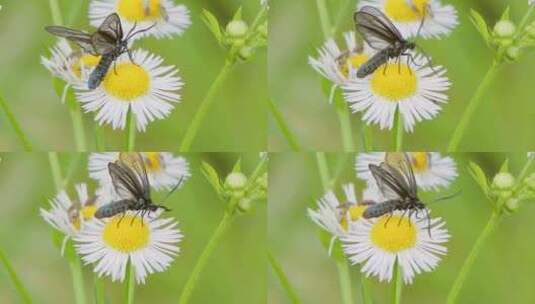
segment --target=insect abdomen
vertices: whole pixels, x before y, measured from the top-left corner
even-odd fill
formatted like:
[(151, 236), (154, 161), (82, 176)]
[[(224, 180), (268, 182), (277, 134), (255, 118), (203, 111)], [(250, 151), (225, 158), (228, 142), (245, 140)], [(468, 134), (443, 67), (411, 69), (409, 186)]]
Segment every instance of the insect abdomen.
[(95, 218), (99, 218), (100, 219), (104, 218), (108, 218), (118, 214), (123, 213), (130, 209), (131, 203), (131, 201), (127, 200), (122, 200), (114, 202), (113, 202), (103, 206), (98, 209), (95, 213)]
[(363, 214), (363, 217), (368, 219), (370, 218), (374, 218), (379, 217), (385, 214), (391, 213), (395, 210), (397, 205), (396, 201), (387, 201), (385, 202), (379, 203), (371, 206), (366, 209)]
[(390, 49), (388, 48), (383, 50), (382, 50), (373, 56), (367, 61), (361, 65), (357, 71), (357, 77), (359, 78), (363, 78), (371, 74), (372, 73), (379, 67), (388, 61), (389, 57)]
[(112, 63), (116, 58), (117, 56), (113, 53), (107, 53), (109, 54), (104, 54), (96, 67), (92, 72), (89, 77), (88, 83), (88, 87), (91, 91), (92, 90), (98, 87), (102, 81), (110, 67)]

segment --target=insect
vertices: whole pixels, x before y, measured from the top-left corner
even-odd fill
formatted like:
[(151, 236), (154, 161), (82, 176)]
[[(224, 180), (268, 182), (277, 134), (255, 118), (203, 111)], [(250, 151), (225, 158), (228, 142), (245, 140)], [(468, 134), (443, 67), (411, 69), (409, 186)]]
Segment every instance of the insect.
[(120, 17), (115, 13), (107, 16), (95, 33), (87, 33), (82, 31), (61, 26), (46, 26), (45, 30), (56, 36), (65, 38), (77, 44), (86, 52), (95, 56), (102, 56), (98, 64), (89, 76), (88, 83), (88, 88), (92, 90), (98, 87), (104, 78), (112, 63), (123, 53), (127, 53), (133, 63), (132, 55), (128, 47), (128, 41), (135, 36), (151, 29), (155, 24), (147, 28), (135, 31), (136, 23), (124, 37)]
[(414, 213), (417, 217), (420, 211), (424, 211), (428, 221), (428, 229), (430, 235), (430, 221), (429, 212), (425, 205), (418, 197), (416, 180), (412, 168), (412, 166), (407, 155), (403, 154), (399, 157), (392, 156), (390, 160), (387, 152), (387, 161), (381, 163), (380, 165), (370, 164), (369, 168), (375, 180), (380, 191), (387, 200), (370, 206), (363, 212), (363, 217), (368, 219), (382, 216), (386, 214), (391, 214), (385, 223), (385, 226), (393, 215), (393, 212), (397, 210), (403, 211), (400, 221), (408, 213), (409, 220)]
[[(95, 217), (100, 219), (112, 217), (122, 213), (124, 217), (127, 210), (137, 211), (136, 218), (140, 213), (142, 218), (148, 213), (157, 211), (160, 208), (167, 212), (171, 210), (163, 205), (154, 204), (151, 198), (150, 187), (144, 161), (142, 157), (139, 153), (120, 153), (117, 161), (108, 164), (108, 169), (115, 191), (121, 199), (110, 203), (99, 208), (95, 213)], [(180, 185), (183, 179), (180, 179), (176, 186), (167, 195), (166, 200)], [(117, 224), (119, 225), (122, 218)]]
[[(364, 6), (354, 14), (354, 20), (357, 31), (361, 34), (363, 38), (370, 47), (378, 51), (378, 52), (358, 68), (357, 73), (357, 78), (363, 78), (373, 73), (378, 68), (387, 62), (390, 58), (397, 58), (399, 70), (401, 70), (401, 56), (407, 56), (407, 66), (411, 60), (415, 64), (414, 56), (408, 51), (415, 49), (417, 46), (414, 42), (406, 40), (399, 31), (385, 15), (377, 8), (370, 6)], [(425, 13), (417, 33), (417, 37), (422, 28), (425, 17)], [(385, 64), (385, 74), (387, 66)]]

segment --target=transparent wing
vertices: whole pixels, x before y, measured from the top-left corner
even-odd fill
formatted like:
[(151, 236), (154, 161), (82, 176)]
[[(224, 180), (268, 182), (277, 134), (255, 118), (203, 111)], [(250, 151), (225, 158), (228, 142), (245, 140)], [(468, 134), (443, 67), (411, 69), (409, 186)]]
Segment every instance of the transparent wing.
[(407, 153), (403, 153), (403, 157), (401, 161), (400, 162), (399, 167), (405, 178), (408, 184), (408, 190), (411, 197), (417, 197), (417, 185), (411, 162), (408, 154)]
[(130, 153), (124, 152), (119, 153), (119, 162), (123, 163), (126, 166), (133, 171), (139, 184), (141, 191), (141, 197), (148, 199), (150, 198), (150, 184), (148, 180), (145, 163), (141, 154), (136, 152)]
[(117, 44), (116, 43), (117, 41), (112, 39), (108, 36), (107, 35), (100, 32), (95, 32), (91, 37), (92, 44), (97, 52), (100, 54), (106, 54), (111, 52), (115, 49)]
[(369, 165), (369, 168), (373, 176), (376, 181), (378, 187), (381, 192), (387, 199), (392, 200), (398, 199), (405, 198), (409, 195), (407, 183), (406, 183), (405, 179), (398, 169), (388, 164), (383, 162), (379, 166), (372, 164)]
[(85, 32), (64, 27), (60, 26), (48, 26), (44, 29), (52, 34), (56, 36), (65, 38), (77, 44), (86, 52), (93, 55), (99, 55), (98, 51), (95, 48), (92, 41), (92, 36)]
[(123, 200), (132, 200), (136, 201), (140, 198), (142, 193), (141, 189), (141, 185), (137, 179), (134, 172), (129, 168), (125, 166), (118, 161), (114, 163), (109, 163), (108, 168), (116, 194)]
[(377, 8), (370, 6), (364, 6), (354, 14), (354, 20), (357, 30), (362, 36), (365, 41), (373, 48), (377, 50), (381, 50), (391, 45), (397, 41), (402, 41), (404, 40), (401, 34), (388, 18)]
[(115, 41), (121, 41), (123, 38), (123, 31), (122, 29), (120, 17), (115, 13), (111, 13), (113, 14), (108, 15), (100, 26), (97, 31), (98, 33), (103, 34), (107, 36), (111, 39)]

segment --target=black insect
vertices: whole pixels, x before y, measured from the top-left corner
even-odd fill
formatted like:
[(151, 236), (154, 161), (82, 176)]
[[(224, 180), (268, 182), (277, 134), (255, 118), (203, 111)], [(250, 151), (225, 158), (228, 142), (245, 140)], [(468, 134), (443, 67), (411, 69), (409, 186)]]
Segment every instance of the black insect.
[[(160, 208), (166, 211), (170, 211), (170, 209), (162, 205), (154, 204), (151, 198), (150, 187), (143, 158), (139, 153), (120, 153), (117, 161), (108, 164), (108, 168), (114, 188), (121, 200), (112, 202), (99, 208), (95, 213), (95, 217), (100, 219), (111, 217), (123, 213), (123, 218), (127, 210), (137, 211), (137, 215), (141, 215), (142, 219), (146, 214), (157, 211)], [(168, 196), (181, 185), (182, 178), (170, 192)]]
[(391, 214), (385, 223), (385, 226), (392, 216), (394, 211), (398, 210), (403, 211), (400, 221), (408, 212), (408, 219), (414, 214), (418, 215), (420, 211), (424, 211), (428, 221), (428, 228), (430, 234), (430, 221), (429, 212), (424, 203), (419, 199), (417, 185), (410, 161), (406, 154), (402, 154), (403, 157), (380, 163), (380, 165), (370, 164), (369, 168), (375, 180), (380, 191), (386, 199), (386, 201), (371, 205), (364, 211), (363, 217), (368, 219), (382, 216), (386, 214)]
[(44, 29), (54, 35), (65, 38), (76, 43), (86, 52), (95, 56), (102, 56), (98, 64), (89, 77), (88, 84), (88, 88), (92, 90), (98, 87), (105, 76), (111, 65), (118, 57), (124, 53), (128, 53), (129, 58), (133, 62), (132, 56), (128, 46), (128, 41), (136, 35), (150, 30), (155, 24), (147, 28), (135, 31), (136, 23), (125, 37), (124, 37), (120, 17), (115, 13), (108, 15), (95, 33), (89, 33), (61, 26), (48, 26)]
[[(407, 66), (411, 60), (415, 64), (414, 56), (408, 51), (415, 49), (417, 46), (414, 42), (406, 40), (399, 31), (385, 15), (377, 8), (370, 6), (364, 6), (354, 14), (354, 21), (358, 32), (370, 47), (378, 51), (375, 55), (371, 57), (368, 61), (361, 65), (357, 71), (357, 78), (363, 78), (371, 74), (382, 65), (388, 62), (390, 58), (398, 58), (398, 66), (401, 70), (401, 56), (407, 56)], [(418, 36), (425, 19), (425, 13), (417, 35)], [(385, 74), (386, 70), (387, 65), (385, 65)]]

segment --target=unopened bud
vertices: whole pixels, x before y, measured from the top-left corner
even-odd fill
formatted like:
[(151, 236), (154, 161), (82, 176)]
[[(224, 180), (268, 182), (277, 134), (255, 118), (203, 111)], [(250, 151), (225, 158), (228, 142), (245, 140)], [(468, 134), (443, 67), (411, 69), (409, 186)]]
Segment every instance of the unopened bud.
[(494, 31), (495, 35), (501, 38), (508, 38), (513, 37), (516, 31), (516, 27), (514, 23), (508, 20), (501, 20), (496, 23), (494, 27)]
[(504, 173), (499, 173), (494, 177), (492, 185), (495, 189), (502, 191), (504, 190), (508, 190), (512, 189), (515, 183), (515, 179), (514, 176), (509, 173), (503, 172)]
[(226, 31), (229, 36), (233, 38), (240, 38), (244, 37), (247, 33), (249, 28), (248, 27), (247, 23), (241, 20), (234, 20), (230, 22), (229, 22), (226, 27)]

